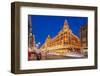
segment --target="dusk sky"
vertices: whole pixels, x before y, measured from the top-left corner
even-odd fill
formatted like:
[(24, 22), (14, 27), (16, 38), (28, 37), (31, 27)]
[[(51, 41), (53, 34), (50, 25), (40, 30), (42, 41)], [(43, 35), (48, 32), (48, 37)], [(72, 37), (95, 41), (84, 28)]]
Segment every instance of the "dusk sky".
[(40, 42), (41, 44), (41, 46), (44, 42), (47, 36), (50, 35), (51, 38), (55, 37), (59, 31), (63, 28), (64, 21), (67, 20), (69, 27), (72, 31), (73, 33), (79, 37), (80, 37), (79, 31), (80, 27), (86, 24), (88, 24), (88, 18), (86, 17), (78, 17), (64, 16), (51, 16), (37, 15), (31, 15), (32, 25), (32, 32), (35, 36), (35, 41), (36, 43)]

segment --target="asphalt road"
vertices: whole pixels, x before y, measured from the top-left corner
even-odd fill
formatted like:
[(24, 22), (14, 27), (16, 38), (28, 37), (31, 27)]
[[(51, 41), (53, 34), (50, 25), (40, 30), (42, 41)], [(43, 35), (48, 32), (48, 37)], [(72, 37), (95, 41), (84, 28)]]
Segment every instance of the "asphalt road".
[(47, 60), (60, 59), (77, 59), (86, 58), (88, 57), (75, 57), (63, 56), (54, 55), (50, 55), (45, 58)]

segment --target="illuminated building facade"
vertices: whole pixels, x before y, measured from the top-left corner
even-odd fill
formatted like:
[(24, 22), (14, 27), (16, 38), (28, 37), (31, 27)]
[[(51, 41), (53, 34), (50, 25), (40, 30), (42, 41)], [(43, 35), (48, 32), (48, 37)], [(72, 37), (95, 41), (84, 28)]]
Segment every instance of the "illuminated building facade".
[(78, 51), (79, 53), (80, 49), (80, 39), (75, 35), (73, 33), (69, 27), (68, 22), (65, 20), (63, 27), (60, 31), (61, 32), (57, 32), (59, 33), (53, 38), (49, 37), (51, 36), (49, 34), (45, 41), (43, 45), (42, 45), (40, 49), (44, 50), (50, 53), (56, 53), (62, 55), (69, 53), (67, 52)]

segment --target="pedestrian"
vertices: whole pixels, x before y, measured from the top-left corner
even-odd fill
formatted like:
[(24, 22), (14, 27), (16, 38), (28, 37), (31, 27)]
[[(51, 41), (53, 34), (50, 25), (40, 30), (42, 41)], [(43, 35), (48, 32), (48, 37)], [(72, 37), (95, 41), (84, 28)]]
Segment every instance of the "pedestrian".
[(41, 53), (37, 53), (36, 56), (37, 56), (37, 60), (41, 60)]

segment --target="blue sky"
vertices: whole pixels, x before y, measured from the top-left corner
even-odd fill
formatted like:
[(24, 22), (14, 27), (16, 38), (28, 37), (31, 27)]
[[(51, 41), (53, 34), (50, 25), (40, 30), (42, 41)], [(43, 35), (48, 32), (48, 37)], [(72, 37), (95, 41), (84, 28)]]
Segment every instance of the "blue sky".
[(73, 33), (79, 37), (80, 37), (79, 32), (80, 27), (88, 23), (88, 18), (86, 17), (78, 17), (64, 16), (51, 16), (37, 15), (31, 15), (32, 25), (32, 32), (35, 36), (35, 41), (36, 43), (40, 42), (41, 44), (41, 46), (44, 42), (47, 36), (50, 35), (51, 37), (52, 38), (56, 36), (56, 35), (62, 28), (65, 20), (67, 20), (68, 24), (69, 24), (69, 28), (71, 29)]

